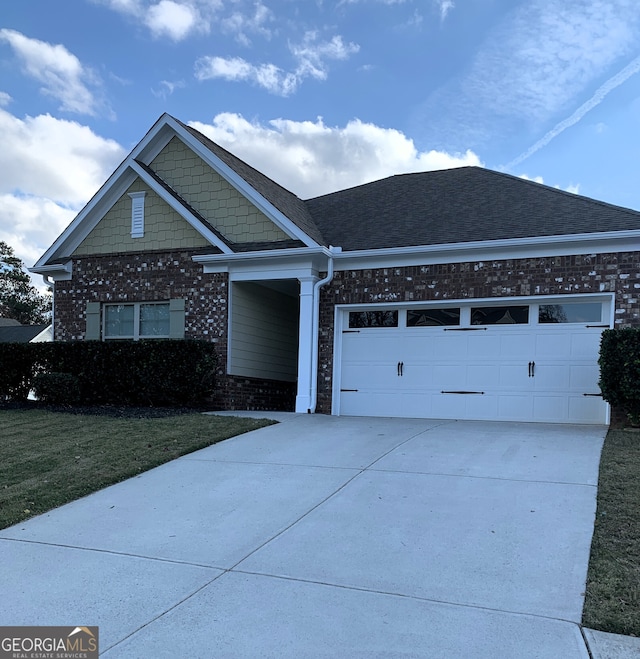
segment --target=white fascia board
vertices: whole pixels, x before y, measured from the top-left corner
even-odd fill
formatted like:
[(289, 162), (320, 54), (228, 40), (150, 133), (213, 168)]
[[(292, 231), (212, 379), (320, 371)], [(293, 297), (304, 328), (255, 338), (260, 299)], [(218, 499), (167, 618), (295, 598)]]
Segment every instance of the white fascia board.
[(251, 186), (238, 174), (208, 149), (196, 138), (186, 131), (169, 116), (167, 123), (172, 126), (181, 139), (213, 169), (263, 213), (284, 232), (292, 238), (302, 241), (307, 247), (319, 247), (318, 243), (312, 239), (301, 229)]
[(135, 175), (128, 166), (126, 159), (88, 203), (84, 207), (51, 246), (36, 263), (33, 267), (40, 268), (50, 260), (64, 256), (69, 256), (95, 227), (104, 215), (125, 192), (135, 179)]
[(329, 258), (334, 254), (330, 249), (323, 247), (296, 248), (256, 251), (228, 254), (197, 255), (192, 257), (193, 261), (203, 266), (204, 273), (229, 273), (231, 278), (236, 281), (256, 279), (277, 279), (296, 278), (300, 276), (317, 276), (318, 272), (327, 270)]
[(72, 277), (72, 260), (66, 261), (68, 262), (58, 264), (46, 265), (36, 267), (28, 268), (29, 272), (40, 275), (44, 277), (52, 277), (54, 281), (61, 281), (70, 280)]
[(207, 240), (226, 254), (231, 254), (232, 250), (214, 233), (210, 230), (196, 217), (172, 195), (150, 175), (136, 162), (132, 160), (130, 164), (131, 169), (164, 201), (197, 231), (201, 235)]
[(623, 252), (640, 252), (640, 230), (620, 231), (488, 241), (481, 241), (425, 246), (346, 251), (334, 254), (336, 270), (399, 267), (417, 265), (426, 265), (480, 261), (501, 260)]
[(89, 233), (96, 226), (103, 216), (122, 195), (133, 181), (135, 177), (130, 167), (131, 163), (143, 153), (147, 155), (155, 150), (159, 153), (175, 134), (166, 127), (169, 117), (165, 113), (154, 125), (78, 214), (70, 224), (36, 263), (33, 268), (39, 268), (50, 260), (73, 252)]

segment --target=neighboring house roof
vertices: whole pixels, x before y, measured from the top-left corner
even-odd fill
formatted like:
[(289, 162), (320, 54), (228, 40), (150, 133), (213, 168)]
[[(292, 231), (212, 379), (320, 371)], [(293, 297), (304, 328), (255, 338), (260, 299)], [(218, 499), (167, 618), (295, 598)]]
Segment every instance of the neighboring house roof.
[(43, 324), (41, 325), (22, 325), (0, 326), (0, 343), (16, 342), (21, 343), (27, 343), (33, 340), (50, 326)]
[(576, 234), (640, 229), (640, 213), (563, 191), (513, 176), (477, 167), (463, 167), (454, 169), (399, 175), (308, 200), (306, 204), (327, 241), (346, 250), (375, 249)]

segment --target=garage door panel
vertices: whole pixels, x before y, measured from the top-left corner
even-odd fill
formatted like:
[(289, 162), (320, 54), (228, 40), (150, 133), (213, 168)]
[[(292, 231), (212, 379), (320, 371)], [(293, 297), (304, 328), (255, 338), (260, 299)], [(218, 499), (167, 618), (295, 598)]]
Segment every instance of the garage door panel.
[(469, 364), (467, 367), (467, 376), (465, 388), (471, 390), (496, 390), (500, 388), (501, 377), (501, 366), (498, 364)]
[(584, 333), (575, 333), (571, 338), (571, 347), (570, 356), (574, 359), (592, 359), (593, 355), (598, 355), (601, 337), (601, 331), (593, 329)]
[(540, 360), (549, 359), (566, 359), (571, 352), (571, 334), (565, 331), (560, 332), (549, 330), (543, 327), (535, 338), (534, 356)]
[[(349, 360), (358, 361), (371, 361), (372, 358), (379, 359), (393, 359), (397, 351), (397, 336), (366, 333), (347, 333), (343, 335), (343, 354), (348, 355)], [(386, 332), (391, 331), (387, 329)]]
[(443, 389), (464, 389), (466, 385), (466, 381), (467, 369), (466, 365), (460, 364), (453, 364), (449, 365), (443, 364), (435, 364), (433, 370), (433, 380)]
[(566, 395), (536, 395), (533, 400), (534, 419), (545, 422), (548, 421), (565, 422), (569, 422), (569, 404)]
[(471, 331), (465, 333), (468, 343), (467, 358), (480, 361), (491, 361), (495, 355), (500, 353), (501, 337), (492, 332), (480, 331)]
[(356, 416), (403, 416), (402, 407), (402, 397), (400, 394), (391, 392), (343, 392), (341, 399), (341, 413), (345, 415)]
[(603, 399), (599, 397), (583, 396), (570, 397), (568, 402), (569, 410), (569, 416), (568, 421), (575, 423), (602, 423), (602, 419), (606, 413), (606, 404)]
[(531, 395), (519, 394), (508, 394), (500, 396), (498, 406), (498, 414), (496, 418), (507, 420), (517, 420), (528, 421), (533, 419), (533, 401)]
[(435, 358), (443, 360), (458, 359), (467, 359), (469, 355), (469, 348), (466, 333), (440, 331), (428, 337), (432, 344), (433, 354)]
[(598, 384), (600, 373), (598, 365), (590, 364), (578, 364), (569, 367), (569, 387), (572, 392), (583, 393), (600, 393), (600, 388)]
[(542, 363), (538, 360), (535, 364), (535, 376), (531, 378), (534, 391), (561, 391), (568, 392), (570, 389), (570, 370), (565, 363)]
[(348, 362), (343, 365), (342, 384), (342, 388), (357, 388), (370, 387), (372, 383), (379, 383), (379, 386), (386, 388), (398, 387), (397, 379), (397, 365), (385, 362)]

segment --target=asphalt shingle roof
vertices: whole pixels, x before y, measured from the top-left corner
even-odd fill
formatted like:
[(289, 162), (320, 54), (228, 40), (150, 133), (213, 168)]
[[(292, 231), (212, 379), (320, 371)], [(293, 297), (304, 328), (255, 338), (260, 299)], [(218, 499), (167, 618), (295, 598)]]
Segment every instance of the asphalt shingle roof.
[(22, 325), (0, 326), (0, 343), (7, 343), (11, 342), (28, 343), (45, 329), (48, 325), (44, 324), (42, 325)]
[(345, 250), (372, 249), (574, 234), (640, 229), (640, 213), (563, 191), (509, 175), (477, 167), (465, 167), (456, 169), (399, 175), (308, 200), (305, 204), (328, 243), (339, 246)]

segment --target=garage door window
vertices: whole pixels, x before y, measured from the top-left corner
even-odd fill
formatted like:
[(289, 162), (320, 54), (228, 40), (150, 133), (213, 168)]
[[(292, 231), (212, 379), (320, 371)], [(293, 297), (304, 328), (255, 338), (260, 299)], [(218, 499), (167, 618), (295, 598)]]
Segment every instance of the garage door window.
[(434, 308), (427, 309), (407, 310), (407, 327), (440, 326), (456, 326), (460, 325), (460, 308), (446, 308), (442, 309)]
[(398, 327), (398, 310), (380, 310), (378, 311), (362, 311), (349, 313), (349, 328), (369, 328), (392, 327)]
[(592, 322), (599, 323), (602, 319), (602, 303), (568, 303), (566, 304), (541, 305), (539, 309), (539, 323), (585, 323)]
[(527, 324), (529, 321), (529, 306), (502, 306), (494, 307), (486, 306), (488, 307), (474, 308), (471, 309), (471, 325), (478, 325), (515, 324)]

